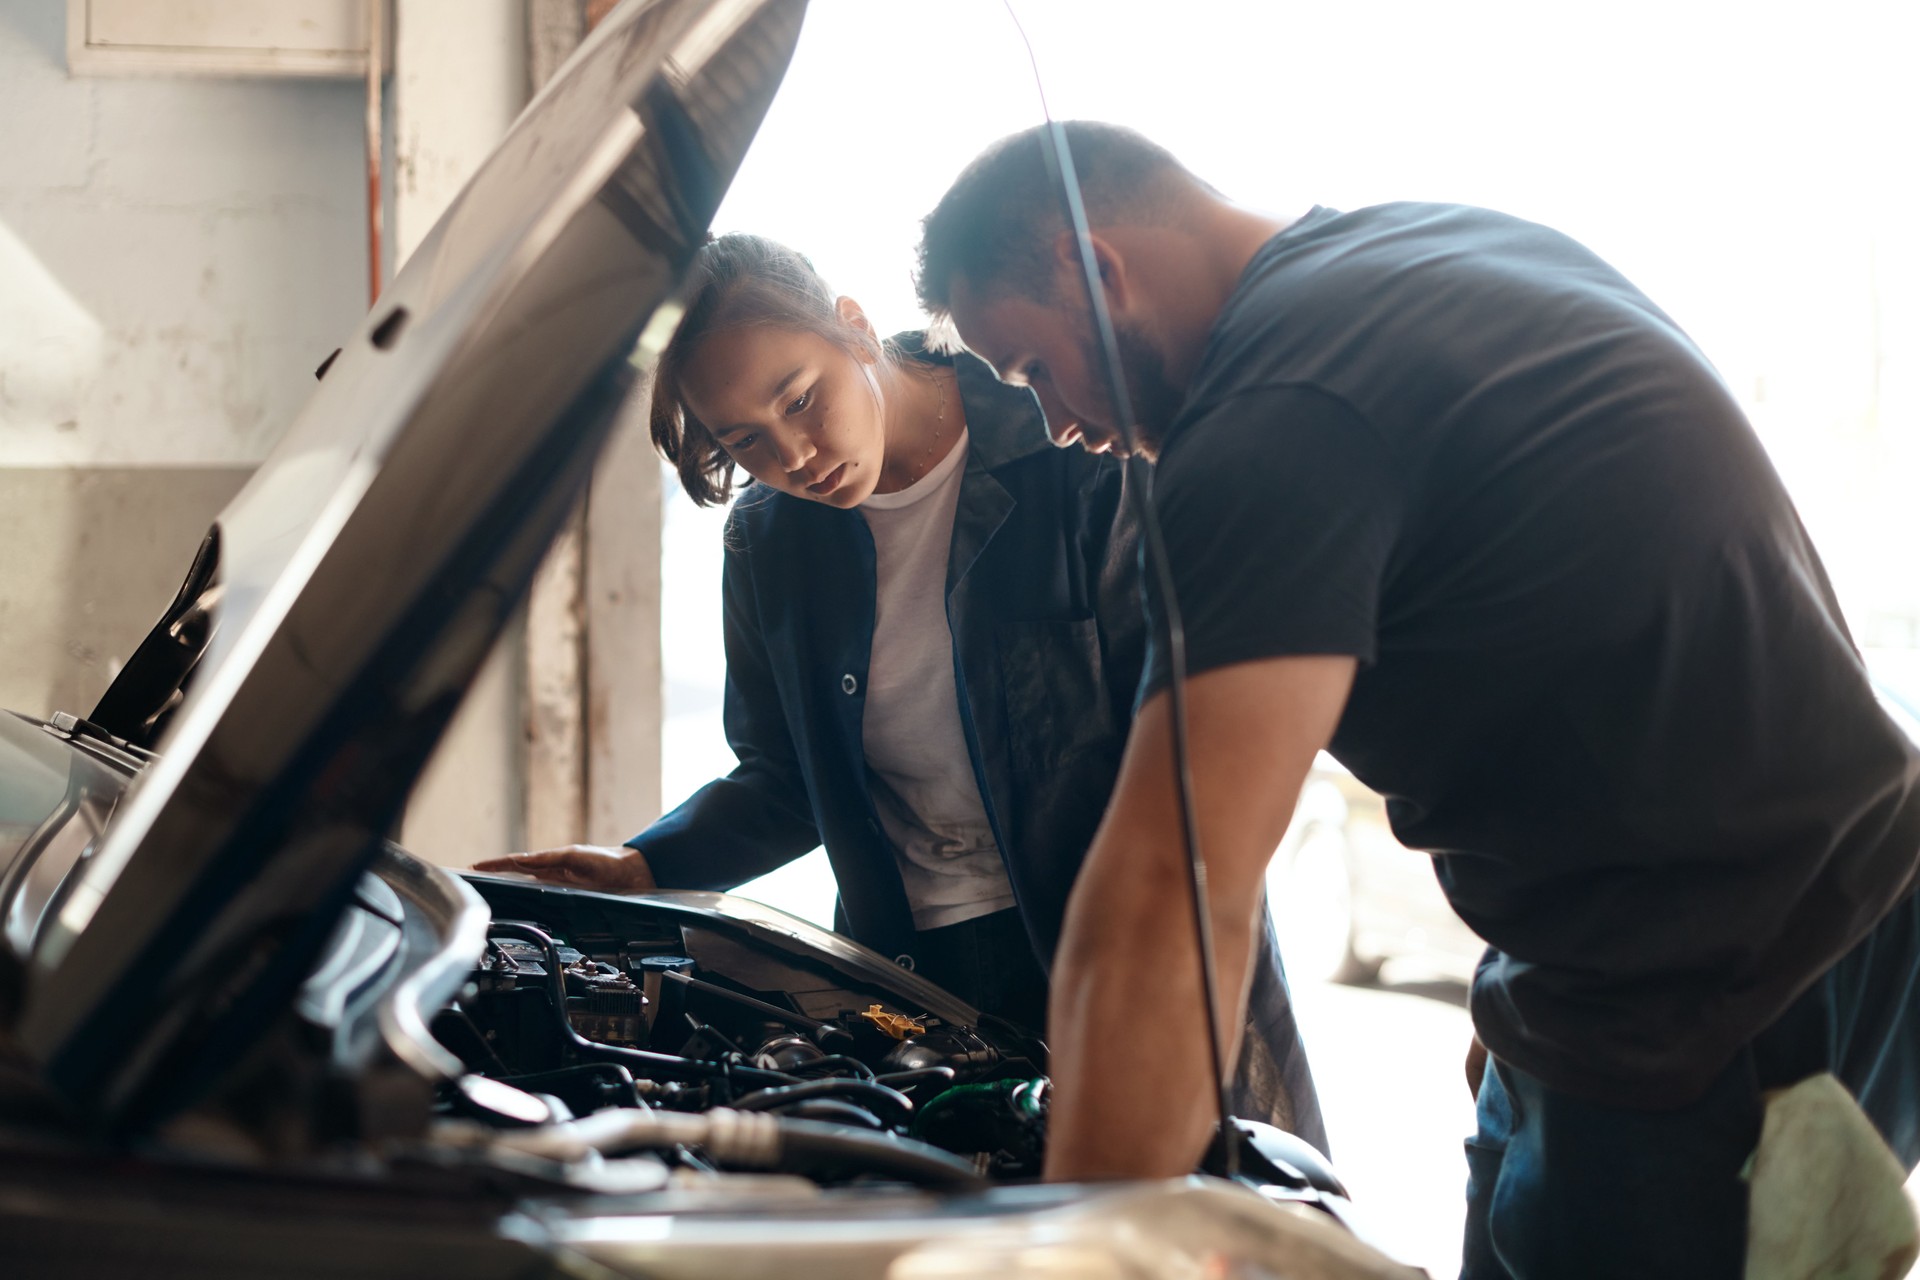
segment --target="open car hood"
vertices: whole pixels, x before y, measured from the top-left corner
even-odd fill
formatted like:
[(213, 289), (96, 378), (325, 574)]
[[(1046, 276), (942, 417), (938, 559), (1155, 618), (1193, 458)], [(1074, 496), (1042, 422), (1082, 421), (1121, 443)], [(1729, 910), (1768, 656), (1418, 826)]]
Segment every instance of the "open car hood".
[(526, 111), (328, 368), (314, 398), (220, 521), (190, 583), (199, 613), (217, 597), (217, 627), (149, 765), (38, 934), (13, 1037), (51, 1088), (103, 1129), (137, 1131), (178, 1110), (217, 1068), (233, 1063), (292, 997), (572, 504), (638, 375), (679, 319), (674, 291), (787, 69), (805, 0), (630, 0), (607, 19)]

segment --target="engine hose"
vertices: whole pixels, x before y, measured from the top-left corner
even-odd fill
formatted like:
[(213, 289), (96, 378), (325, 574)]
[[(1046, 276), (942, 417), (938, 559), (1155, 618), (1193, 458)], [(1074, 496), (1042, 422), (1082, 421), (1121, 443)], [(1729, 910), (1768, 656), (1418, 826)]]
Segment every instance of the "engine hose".
[(701, 1145), (718, 1164), (764, 1169), (778, 1167), (782, 1164), (783, 1145), (779, 1119), (774, 1117), (724, 1108), (715, 1108), (696, 1118), (705, 1123), (707, 1131), (704, 1140), (686, 1145)]
[(1045, 1115), (1044, 1077), (1029, 1080), (1011, 1079), (957, 1086), (946, 1090), (927, 1102), (913, 1119), (909, 1132), (914, 1138), (922, 1138), (955, 1111), (972, 1106), (981, 1106), (987, 1115), (997, 1116), (1027, 1124), (1042, 1123)]
[(791, 1104), (780, 1109), (777, 1114), (783, 1118), (822, 1121), (844, 1124), (871, 1131), (885, 1131), (888, 1127), (877, 1115), (851, 1103), (832, 1098), (818, 1098)]
[(443, 1140), (483, 1143), (489, 1147), (569, 1163), (598, 1155), (641, 1150), (667, 1150), (680, 1145), (702, 1148), (720, 1165), (779, 1171), (828, 1168), (836, 1172), (880, 1174), (926, 1186), (977, 1188), (987, 1184), (970, 1162), (924, 1143), (835, 1124), (718, 1108), (696, 1115), (637, 1109), (612, 1109), (572, 1121), (520, 1130), (486, 1131), (456, 1127), (442, 1131)]
[(796, 1078), (786, 1073), (738, 1064), (710, 1062), (673, 1055), (598, 1043), (582, 1038), (573, 1048), (577, 1057), (594, 1061), (624, 1065), (638, 1078), (661, 1078), (694, 1083), (721, 1079), (758, 1088), (775, 1087), (796, 1082)]
[(937, 1065), (900, 1071), (873, 1077), (876, 1083), (899, 1089), (912, 1088), (925, 1084), (938, 1083), (942, 1085), (951, 1085), (956, 1075), (953, 1067)]
[(731, 1106), (742, 1111), (767, 1111), (804, 1100), (832, 1097), (845, 1099), (890, 1118), (890, 1123), (906, 1125), (914, 1112), (913, 1102), (897, 1089), (868, 1081), (842, 1078), (827, 1078), (761, 1089), (735, 1099)]
[(857, 1058), (842, 1054), (830, 1054), (800, 1064), (788, 1073), (803, 1078), (820, 1078), (813, 1075), (802, 1073), (813, 1073), (830, 1070), (839, 1071), (863, 1080), (875, 1080), (873, 1069)]
[(780, 1121), (781, 1142), (786, 1164), (809, 1168), (824, 1164), (841, 1172), (872, 1172), (923, 1185), (959, 1189), (981, 1189), (990, 1184), (971, 1162), (925, 1143), (886, 1134), (864, 1132), (846, 1126), (798, 1119)]

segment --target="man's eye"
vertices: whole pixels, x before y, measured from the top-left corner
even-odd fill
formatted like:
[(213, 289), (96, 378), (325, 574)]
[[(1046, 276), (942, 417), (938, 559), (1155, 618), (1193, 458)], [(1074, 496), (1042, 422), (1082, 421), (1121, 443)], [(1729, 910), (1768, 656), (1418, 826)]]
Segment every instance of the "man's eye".
[(1034, 361), (1024, 366), (1022, 370), (1022, 375), (1029, 384), (1045, 379), (1047, 368), (1044, 362)]
[(786, 411), (788, 415), (804, 412), (811, 402), (811, 391), (800, 395), (788, 405)]

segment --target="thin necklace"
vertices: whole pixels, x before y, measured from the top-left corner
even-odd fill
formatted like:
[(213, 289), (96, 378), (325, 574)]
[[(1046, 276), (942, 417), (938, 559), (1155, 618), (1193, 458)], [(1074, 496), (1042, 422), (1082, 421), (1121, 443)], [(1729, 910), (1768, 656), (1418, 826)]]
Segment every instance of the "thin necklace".
[(946, 402), (946, 379), (936, 372), (932, 376), (938, 391), (939, 397), (936, 418), (936, 427), (926, 452), (910, 483), (916, 483), (925, 476), (931, 468), (933, 456), (944, 430), (944, 414)]
[(906, 479), (906, 487), (915, 486), (927, 478), (927, 472), (933, 469), (933, 452), (941, 446), (941, 436), (947, 429), (947, 378), (941, 378), (937, 372), (933, 375), (933, 385), (941, 391), (941, 403), (933, 415), (933, 439), (927, 440), (927, 450)]

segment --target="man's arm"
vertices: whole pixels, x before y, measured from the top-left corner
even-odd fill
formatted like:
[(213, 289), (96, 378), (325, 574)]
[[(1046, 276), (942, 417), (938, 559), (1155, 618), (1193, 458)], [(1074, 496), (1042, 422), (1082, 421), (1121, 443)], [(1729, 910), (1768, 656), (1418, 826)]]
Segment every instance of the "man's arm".
[[(1216, 1106), (1172, 760), (1169, 697), (1163, 689), (1145, 704), (1132, 729), (1116, 790), (1071, 897), (1053, 975), (1049, 1021), (1055, 1094), (1045, 1172), (1052, 1180), (1183, 1174), (1192, 1170), (1209, 1140)], [(1254, 923), (1267, 863), (1285, 831), (1315, 753), (1331, 739), (1357, 668), (1353, 657), (1273, 657), (1222, 667), (1194, 677), (1186, 686), (1196, 821), (1207, 868), (1227, 1065), (1235, 1062), (1244, 1013)]]

